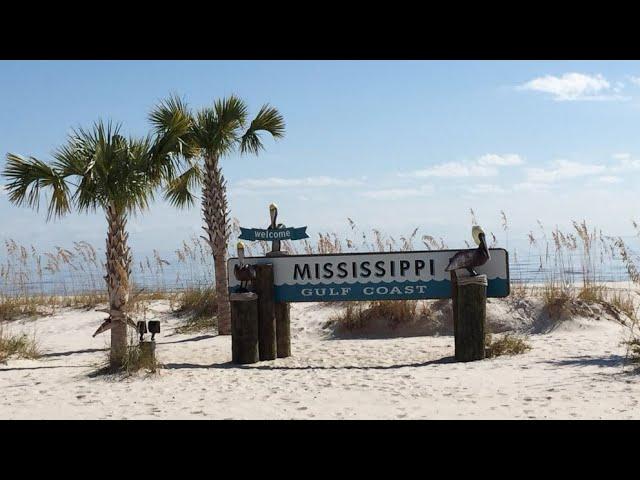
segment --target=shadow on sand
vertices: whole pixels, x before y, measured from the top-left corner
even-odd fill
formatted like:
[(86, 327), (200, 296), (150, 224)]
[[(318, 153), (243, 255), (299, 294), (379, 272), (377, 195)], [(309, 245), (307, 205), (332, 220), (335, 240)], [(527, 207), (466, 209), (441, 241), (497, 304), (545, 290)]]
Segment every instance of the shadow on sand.
[(36, 370), (45, 369), (68, 368), (87, 368), (87, 365), (58, 365), (54, 366), (48, 366), (26, 367), (0, 368), (0, 372), (7, 371), (17, 371)]
[[(46, 358), (55, 357), (61, 357), (68, 356), (76, 354), (93, 353), (98, 352), (105, 352), (109, 350), (108, 348), (93, 348), (89, 349), (77, 350), (71, 351), (57, 352), (45, 353), (40, 356)], [(218, 335), (203, 335), (199, 336), (176, 341), (162, 342), (155, 342), (159, 345), (181, 343), (188, 342), (192, 342), (204, 340), (211, 338), (214, 338)]]
[(94, 348), (92, 349), (88, 349), (71, 351), (59, 352), (55, 352), (43, 354), (42, 353), (41, 357), (55, 357), (68, 356), (76, 354), (91, 353), (105, 351), (109, 350), (106, 348)]
[(164, 342), (155, 342), (159, 345), (168, 344), (172, 344), (199, 341), (209, 339), (219, 336), (220, 335), (204, 334), (206, 335), (202, 335), (181, 340), (172, 341)]
[(200, 364), (180, 363), (170, 363), (164, 364), (164, 369), (227, 369), (231, 368), (244, 369), (267, 370), (390, 370), (411, 367), (420, 367), (432, 365), (454, 363), (455, 359), (452, 355), (438, 359), (424, 362), (408, 363), (392, 365), (382, 365), (360, 366), (349, 365), (341, 366), (316, 366), (312, 365), (304, 366), (259, 365), (261, 364), (243, 365), (235, 364), (231, 362), (220, 363), (207, 365)]
[(606, 367), (619, 367), (624, 365), (626, 358), (620, 355), (611, 355), (603, 357), (583, 356), (570, 357), (562, 360), (550, 360), (545, 362), (545, 363), (558, 366), (574, 366), (585, 367), (589, 366)]

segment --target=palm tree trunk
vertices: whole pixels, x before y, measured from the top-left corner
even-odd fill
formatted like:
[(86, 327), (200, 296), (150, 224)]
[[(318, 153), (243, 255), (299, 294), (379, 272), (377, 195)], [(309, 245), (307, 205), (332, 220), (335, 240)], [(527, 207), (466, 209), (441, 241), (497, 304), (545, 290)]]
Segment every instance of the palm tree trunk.
[(111, 205), (107, 208), (108, 233), (106, 242), (107, 270), (106, 278), (108, 290), (110, 317), (113, 324), (111, 331), (111, 340), (110, 363), (111, 367), (118, 368), (122, 367), (127, 353), (127, 324), (124, 310), (129, 298), (129, 279), (131, 271), (131, 257), (130, 250), (127, 244), (128, 236), (126, 229), (126, 215)]
[(231, 332), (231, 316), (228, 289), (226, 258), (227, 244), (230, 230), (228, 216), (229, 212), (226, 194), (226, 184), (216, 157), (205, 157), (205, 171), (203, 183), (202, 208), (203, 217), (206, 225), (204, 229), (208, 236), (207, 240), (212, 250), (215, 270), (215, 282), (218, 328), (218, 334), (228, 336)]

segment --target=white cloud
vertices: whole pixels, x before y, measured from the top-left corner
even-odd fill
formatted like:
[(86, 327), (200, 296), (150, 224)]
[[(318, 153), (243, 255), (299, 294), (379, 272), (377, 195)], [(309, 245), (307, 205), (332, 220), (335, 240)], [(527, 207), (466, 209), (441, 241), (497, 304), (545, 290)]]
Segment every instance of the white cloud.
[(631, 154), (627, 153), (618, 153), (613, 155), (614, 159), (618, 160), (617, 165), (613, 166), (611, 169), (612, 172), (625, 172), (637, 170), (640, 170), (640, 159), (634, 159)]
[(245, 189), (264, 189), (304, 187), (309, 188), (334, 187), (343, 187), (358, 186), (363, 184), (362, 180), (350, 179), (343, 179), (324, 176), (316, 177), (292, 178), (286, 178), (272, 177), (260, 179), (247, 179), (236, 182), (236, 186)]
[(2, 195), (6, 193), (6, 187), (4, 185), (0, 185), (0, 195)]
[(468, 187), (468, 191), (473, 194), (500, 194), (507, 193), (507, 190), (502, 187), (498, 185), (492, 184), (475, 184), (477, 185), (472, 185)]
[(623, 180), (620, 177), (607, 175), (605, 176), (598, 177), (597, 181), (601, 183), (612, 184), (619, 183)]
[(614, 88), (601, 74), (591, 75), (572, 72), (564, 74), (560, 76), (547, 75), (533, 79), (518, 87), (520, 90), (528, 90), (551, 94), (554, 100), (559, 101), (600, 100), (621, 100), (626, 99), (615, 93), (620, 91), (623, 85), (618, 82)]
[(446, 162), (424, 169), (419, 170), (406, 174), (400, 174), (400, 176), (407, 176), (423, 178), (428, 177), (445, 177), (449, 178), (460, 177), (489, 177), (499, 175), (498, 167), (521, 165), (525, 162), (518, 154), (506, 154), (500, 155), (491, 153), (483, 155), (472, 161), (468, 162)]
[(606, 169), (601, 165), (586, 164), (565, 160), (557, 160), (552, 163), (552, 167), (548, 169), (538, 168), (533, 168), (527, 169), (527, 181), (537, 183), (549, 183), (564, 179), (600, 174)]
[(628, 77), (629, 81), (635, 85), (640, 86), (640, 76), (633, 76), (629, 75)]
[(524, 163), (524, 161), (519, 155), (515, 154), (506, 154), (502, 155), (492, 154), (486, 154), (479, 157), (478, 161), (478, 165), (510, 166), (520, 165)]
[(411, 174), (411, 176), (420, 177), (483, 177), (494, 176), (498, 174), (497, 168), (490, 166), (482, 166), (475, 164), (466, 164), (459, 162), (448, 162), (425, 169), (416, 171)]
[(521, 182), (513, 185), (512, 190), (515, 192), (521, 191), (528, 192), (544, 192), (549, 190), (549, 186), (546, 184), (537, 183), (529, 182)]
[(620, 160), (630, 159), (631, 158), (631, 154), (627, 153), (617, 153), (613, 155), (614, 160), (615, 159)]
[(431, 195), (434, 190), (432, 185), (428, 185), (417, 188), (406, 188), (384, 189), (364, 191), (360, 195), (367, 198), (391, 200), (415, 197), (421, 197)]

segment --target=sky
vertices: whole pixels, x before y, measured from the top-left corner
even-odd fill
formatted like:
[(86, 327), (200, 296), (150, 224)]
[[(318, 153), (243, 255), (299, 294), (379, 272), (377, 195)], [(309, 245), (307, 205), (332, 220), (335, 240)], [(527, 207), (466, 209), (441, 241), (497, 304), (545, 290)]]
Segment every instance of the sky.
[[(231, 213), (244, 227), (267, 227), (269, 202), (278, 203), (281, 221), (288, 226), (307, 226), (311, 235), (326, 231), (349, 235), (349, 217), (364, 231), (376, 228), (396, 237), (414, 231), (440, 237), (453, 247), (470, 238), (470, 207), (483, 228), (503, 240), (500, 212), (505, 212), (512, 241), (538, 228), (538, 219), (547, 228), (569, 228), (572, 220), (584, 220), (611, 235), (633, 236), (632, 219), (640, 220), (637, 187), (640, 183), (640, 62), (625, 61), (0, 61), (0, 170), (8, 152), (50, 160), (52, 150), (64, 143), (72, 128), (88, 126), (100, 118), (121, 123), (123, 132), (143, 136), (151, 129), (146, 115), (157, 102), (175, 92), (195, 108), (211, 105), (214, 100), (233, 93), (245, 99), (254, 114), (266, 102), (278, 108), (286, 120), (286, 134), (281, 140), (264, 139), (266, 150), (258, 156), (232, 155), (221, 160), (228, 184)], [(44, 249), (82, 239), (102, 247), (107, 227), (102, 214), (73, 214), (46, 223), (45, 208), (39, 212), (11, 205), (0, 187), (0, 240), (9, 238)], [(159, 199), (145, 213), (129, 220), (130, 241), (135, 253), (172, 252), (187, 237), (202, 234), (199, 207), (179, 211)]]

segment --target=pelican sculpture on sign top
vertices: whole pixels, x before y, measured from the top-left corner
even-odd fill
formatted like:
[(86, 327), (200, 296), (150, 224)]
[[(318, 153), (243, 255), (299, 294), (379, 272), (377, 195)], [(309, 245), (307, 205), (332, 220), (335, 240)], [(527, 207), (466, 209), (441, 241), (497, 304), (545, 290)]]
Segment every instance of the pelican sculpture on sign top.
[(240, 240), (237, 245), (238, 264), (234, 265), (234, 274), (236, 279), (240, 281), (239, 292), (248, 292), (247, 287), (249, 283), (253, 283), (255, 279), (255, 271), (252, 265), (246, 264), (244, 263), (245, 259), (244, 254), (244, 244)]
[(483, 265), (490, 259), (489, 251), (486, 242), (485, 234), (481, 227), (476, 225), (472, 227), (472, 235), (475, 242), (478, 246), (478, 249), (460, 251), (453, 256), (444, 271), (454, 271), (460, 269), (466, 269), (473, 276), (478, 276), (474, 268)]
[[(274, 203), (269, 204), (270, 219), (271, 223), (268, 229), (273, 229), (273, 230), (284, 227), (284, 224), (277, 224), (278, 206)], [(272, 241), (272, 251), (280, 251), (281, 240), (276, 239)]]

